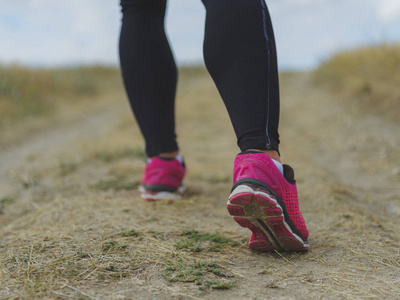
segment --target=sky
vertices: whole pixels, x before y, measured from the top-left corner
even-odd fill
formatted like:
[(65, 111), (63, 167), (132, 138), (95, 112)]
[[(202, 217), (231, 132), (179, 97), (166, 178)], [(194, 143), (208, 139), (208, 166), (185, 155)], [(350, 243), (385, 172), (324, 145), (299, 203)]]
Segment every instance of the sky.
[[(46, 67), (100, 63), (110, 65), (118, 65), (118, 38), (121, 16), (118, 0), (71, 0), (65, 1), (43, 0), (0, 0), (0, 64), (15, 63), (39, 67)], [(301, 70), (312, 69), (338, 51), (362, 46), (396, 42), (400, 44), (400, 0), (267, 0), (274, 27), (277, 44), (279, 67), (285, 70)], [(202, 48), (204, 30), (205, 10), (200, 0), (168, 0), (167, 31), (178, 65), (203, 63)]]

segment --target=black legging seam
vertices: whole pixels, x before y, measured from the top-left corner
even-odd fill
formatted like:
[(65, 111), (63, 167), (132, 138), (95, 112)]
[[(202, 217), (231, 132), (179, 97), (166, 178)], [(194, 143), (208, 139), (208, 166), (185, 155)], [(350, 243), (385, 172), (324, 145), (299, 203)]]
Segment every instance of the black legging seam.
[(267, 106), (266, 111), (267, 109), (266, 118), (266, 131), (267, 143), (266, 148), (269, 149), (271, 148), (271, 143), (269, 135), (269, 127), (270, 105), (270, 100), (269, 96), (270, 92), (270, 73), (271, 65), (270, 67), (271, 62), (270, 55), (270, 43), (268, 35), (267, 26), (266, 5), (265, 0), (260, 0), (262, 8), (263, 18), (263, 27), (265, 42), (266, 43), (267, 57), (268, 62), (267, 63)]

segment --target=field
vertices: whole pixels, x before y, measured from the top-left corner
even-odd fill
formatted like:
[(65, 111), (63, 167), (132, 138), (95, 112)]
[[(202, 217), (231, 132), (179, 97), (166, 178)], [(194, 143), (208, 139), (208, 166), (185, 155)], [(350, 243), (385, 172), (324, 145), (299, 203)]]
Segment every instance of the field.
[[(141, 201), (137, 190), (144, 164), (143, 140), (132, 117), (117, 70), (103, 67), (57, 70), (32, 70), (21, 67), (3, 67), (0, 71), (11, 79), (0, 88), (0, 278), (0, 299), (315, 299), (398, 299), (400, 294), (400, 187), (399, 90), (387, 74), (384, 88), (374, 81), (367, 98), (358, 88), (370, 80), (355, 72), (339, 73), (337, 56), (313, 73), (281, 73), (281, 160), (295, 168), (301, 208), (310, 232), (310, 251), (306, 253), (257, 253), (246, 248), (250, 233), (233, 222), (225, 206), (230, 189), (233, 160), (238, 151), (232, 128), (223, 104), (207, 72), (201, 68), (181, 69), (177, 101), (177, 131), (188, 168), (185, 198), (173, 204)], [(370, 66), (378, 73), (391, 72), (390, 65)], [(345, 66), (360, 57), (359, 52), (347, 53)], [(41, 88), (34, 92), (24, 91), (14, 95), (25, 86)], [(359, 51), (388, 51), (389, 45), (380, 48)], [(381, 55), (384, 61), (394, 59), (389, 55)], [(382, 112), (377, 99), (388, 109)], [(343, 80), (343, 76), (350, 76), (358, 80)]]

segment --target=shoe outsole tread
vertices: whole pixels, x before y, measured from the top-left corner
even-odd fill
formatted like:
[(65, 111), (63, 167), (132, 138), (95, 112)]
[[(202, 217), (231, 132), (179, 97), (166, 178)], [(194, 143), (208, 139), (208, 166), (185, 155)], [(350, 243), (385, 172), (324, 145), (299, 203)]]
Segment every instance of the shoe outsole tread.
[(249, 248), (260, 251), (284, 251), (308, 251), (308, 242), (296, 234), (292, 230), (285, 220), (284, 211), (281, 206), (276, 196), (271, 193), (268, 189), (253, 186), (249, 184), (242, 184), (235, 187), (230, 196), (227, 205), (228, 212), (239, 225), (252, 231), (253, 236), (249, 243)]

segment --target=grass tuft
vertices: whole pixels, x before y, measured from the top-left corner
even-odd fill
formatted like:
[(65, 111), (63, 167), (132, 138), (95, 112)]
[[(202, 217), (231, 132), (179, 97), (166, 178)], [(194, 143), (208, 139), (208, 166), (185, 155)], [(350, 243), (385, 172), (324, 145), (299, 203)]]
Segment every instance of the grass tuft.
[(211, 280), (206, 280), (204, 283), (204, 285), (210, 288), (217, 289), (230, 289), (233, 285), (237, 283), (237, 280), (231, 281), (222, 282), (219, 280), (215, 280), (209, 281)]
[(139, 236), (139, 235), (138, 231), (137, 233), (135, 229), (131, 229), (131, 230), (124, 232), (121, 233), (121, 236), (126, 237), (135, 237)]
[(78, 164), (76, 163), (66, 163), (65, 161), (61, 160), (60, 159), (59, 164), (60, 176), (63, 177), (72, 173), (77, 170), (78, 166)]
[(107, 241), (103, 244), (102, 249), (107, 251), (115, 247), (116, 246), (116, 242), (113, 240), (109, 240)]
[(79, 258), (88, 258), (94, 256), (91, 253), (84, 251), (81, 247), (77, 254)]
[[(192, 282), (199, 286), (199, 290), (204, 290), (205, 287), (215, 289), (230, 289), (238, 280), (233, 281), (225, 280), (229, 277), (219, 264), (211, 262), (195, 260), (191, 263), (186, 262), (181, 259), (174, 261), (169, 260), (165, 263), (165, 267), (163, 271), (163, 278), (171, 282)], [(219, 279), (215, 279), (216, 276)]]
[(327, 61), (322, 64), (314, 73), (314, 80), (318, 85), (327, 87), (333, 92), (337, 94), (338, 98), (348, 102), (349, 105), (360, 111), (376, 114), (380, 116), (384, 116), (394, 121), (400, 121), (400, 108), (399, 104), (400, 100), (400, 72), (397, 71), (400, 64), (400, 45), (384, 45), (375, 47), (363, 48), (350, 51), (345, 51), (337, 54)]
[(201, 247), (201, 242), (198, 242), (190, 240), (185, 240), (181, 239), (183, 240), (177, 242), (174, 246), (178, 249), (189, 252), (200, 252), (205, 249)]
[(189, 252), (200, 252), (205, 249), (214, 252), (218, 252), (227, 247), (235, 247), (241, 244), (231, 239), (222, 236), (217, 232), (214, 234), (207, 233), (201, 234), (195, 230), (184, 230), (181, 235), (181, 236), (185, 237), (176, 243), (175, 242), (175, 247), (178, 249)]
[(4, 213), (5, 211), (6, 204), (8, 204), (12, 203), (15, 199), (14, 197), (10, 196), (5, 196), (7, 197), (2, 197), (0, 200), (0, 214)]

